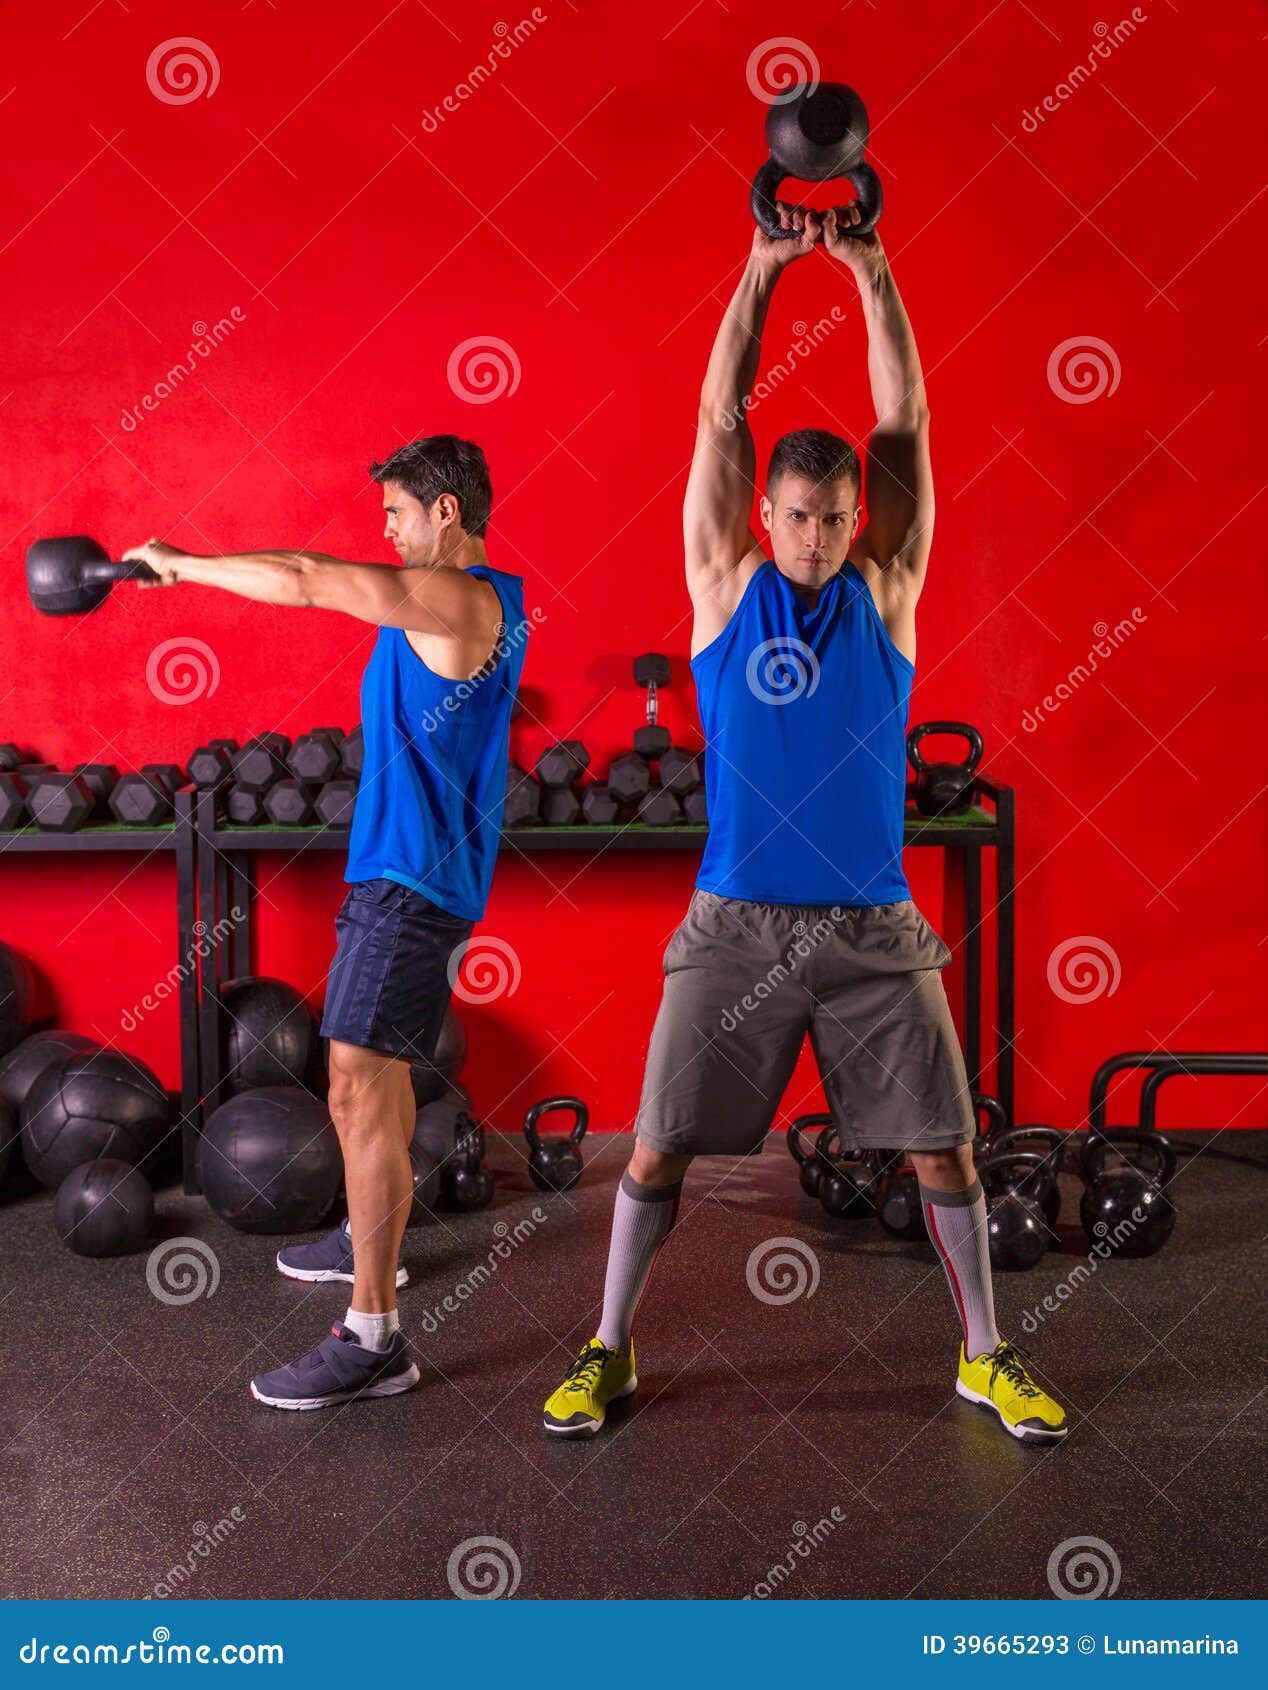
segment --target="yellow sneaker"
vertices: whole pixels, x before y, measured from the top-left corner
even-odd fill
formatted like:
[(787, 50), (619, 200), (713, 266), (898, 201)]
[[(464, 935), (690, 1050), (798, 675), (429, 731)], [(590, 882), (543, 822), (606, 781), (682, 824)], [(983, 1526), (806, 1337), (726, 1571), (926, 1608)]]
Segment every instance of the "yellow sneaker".
[(585, 1438), (595, 1435), (603, 1425), (608, 1404), (633, 1392), (637, 1385), (632, 1341), (628, 1353), (606, 1348), (595, 1337), (584, 1346), (561, 1384), (544, 1405), (543, 1424), (547, 1434), (567, 1438)]
[(1025, 1352), (1010, 1342), (1002, 1341), (995, 1351), (969, 1361), (961, 1344), (956, 1391), (961, 1397), (995, 1413), (1006, 1430), (1014, 1437), (1023, 1441), (1051, 1442), (1062, 1439), (1068, 1431), (1067, 1416), (1059, 1404), (1038, 1386), (1029, 1374), (1022, 1360)]

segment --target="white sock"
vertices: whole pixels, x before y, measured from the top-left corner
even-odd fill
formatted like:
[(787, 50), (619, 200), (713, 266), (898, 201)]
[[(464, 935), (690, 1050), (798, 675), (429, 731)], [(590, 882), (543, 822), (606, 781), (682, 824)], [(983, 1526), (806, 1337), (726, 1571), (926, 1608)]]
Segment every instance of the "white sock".
[(379, 1350), (387, 1347), (393, 1334), (400, 1328), (397, 1308), (381, 1313), (370, 1313), (353, 1310), (350, 1306), (346, 1313), (344, 1323), (363, 1347)]

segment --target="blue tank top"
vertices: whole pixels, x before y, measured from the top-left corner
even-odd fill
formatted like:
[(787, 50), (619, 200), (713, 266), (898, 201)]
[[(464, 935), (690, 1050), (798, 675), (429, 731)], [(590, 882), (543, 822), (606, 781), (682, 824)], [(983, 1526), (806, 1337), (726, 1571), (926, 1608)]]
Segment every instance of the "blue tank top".
[(387, 878), (411, 888), (454, 915), (475, 921), (484, 914), (500, 837), (508, 757), (510, 716), (524, 659), (529, 624), (524, 614), (522, 578), (477, 564), (467, 573), (490, 582), (501, 602), (500, 655), (474, 680), (452, 680), (432, 672), (411, 646), (404, 630), (382, 626), (363, 676), (360, 697), (365, 756), (352, 825), (345, 881)]
[(906, 775), (905, 730), (914, 666), (896, 647), (885, 629), (867, 583), (851, 562), (827, 582), (811, 611), (770, 559), (758, 566), (726, 628), (691, 661), (706, 742), (705, 775), (709, 831), (696, 886), (728, 898), (778, 904), (869, 906), (905, 900), (910, 894), (901, 861)]

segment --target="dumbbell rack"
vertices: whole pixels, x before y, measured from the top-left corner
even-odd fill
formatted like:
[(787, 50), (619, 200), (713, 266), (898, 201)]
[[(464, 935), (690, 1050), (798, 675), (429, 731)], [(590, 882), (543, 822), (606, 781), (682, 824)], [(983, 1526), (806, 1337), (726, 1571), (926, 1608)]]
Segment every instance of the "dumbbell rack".
[[(196, 1017), (192, 1015), (188, 1035), (182, 1002), (183, 1064), (194, 1061), (202, 1110), (210, 1112), (221, 1099), (223, 1035), (222, 983), (252, 971), (255, 890), (254, 853), (263, 852), (347, 851), (350, 829), (324, 826), (229, 825), (218, 815), (214, 791), (202, 790), (192, 795), (197, 887), (197, 917), (205, 944)], [(1014, 1082), (1015, 981), (1013, 964), (1015, 859), (1014, 790), (979, 775), (976, 788), (992, 808), (977, 806), (957, 817), (929, 818), (907, 811), (905, 846), (939, 846), (949, 853), (946, 876), (948, 910), (962, 912), (964, 1050), (970, 1087), (980, 1091), (982, 1058), (983, 848), (996, 850), (996, 1035), (994, 1092), (1012, 1119)], [(623, 826), (519, 827), (502, 833), (500, 850), (525, 855), (542, 852), (677, 851), (702, 849), (708, 827), (682, 824), (662, 828), (629, 823)], [(184, 1177), (186, 1192), (196, 1192), (195, 1151), (202, 1112), (186, 1111), (184, 1127)], [(194, 909), (182, 907), (182, 931), (193, 931)], [(243, 913), (220, 934), (223, 919), (236, 908)]]
[(182, 1126), (182, 1154), (187, 1158), (199, 1118), (201, 1091), (197, 1033), (198, 991), (195, 860), (194, 791), (188, 787), (175, 795), (175, 820), (156, 827), (133, 827), (111, 822), (91, 822), (71, 833), (45, 831), (29, 823), (17, 829), (0, 832), (0, 854), (77, 856), (116, 852), (147, 856), (156, 853), (170, 854), (174, 860), (177, 898), (178, 996), (180, 1043), (180, 1076), (179, 1104)]

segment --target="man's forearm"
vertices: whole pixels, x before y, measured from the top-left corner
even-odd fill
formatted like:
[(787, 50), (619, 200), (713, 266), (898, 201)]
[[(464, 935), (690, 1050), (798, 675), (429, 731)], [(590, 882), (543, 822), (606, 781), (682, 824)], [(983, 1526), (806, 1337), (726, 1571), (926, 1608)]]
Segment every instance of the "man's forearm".
[(250, 553), (206, 557), (182, 555), (177, 567), (180, 581), (220, 588), (255, 601), (282, 606), (300, 607), (309, 603), (304, 576), (304, 563), (336, 561), (315, 553), (282, 551), (263, 551)]
[(779, 271), (751, 257), (724, 316), (714, 343), (701, 392), (701, 409), (742, 416), (745, 402), (756, 379), (761, 347), (761, 337)]
[(911, 325), (887, 262), (883, 263), (877, 275), (861, 286), (860, 295), (868, 336), (868, 370), (878, 429), (905, 429), (913, 426), (927, 408), (923, 374)]

